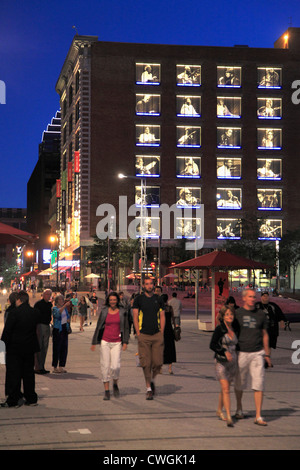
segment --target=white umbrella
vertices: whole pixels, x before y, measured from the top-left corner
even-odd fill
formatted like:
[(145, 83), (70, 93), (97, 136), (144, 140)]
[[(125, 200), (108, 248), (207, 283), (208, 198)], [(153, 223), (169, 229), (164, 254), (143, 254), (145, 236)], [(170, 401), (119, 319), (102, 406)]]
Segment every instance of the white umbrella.
[(166, 278), (164, 277), (169, 278), (178, 278), (178, 275), (177, 275), (170, 273), (162, 277)]
[(42, 271), (38, 274), (43, 276), (50, 275), (56, 273), (56, 270), (52, 269), (53, 268), (49, 268), (47, 269)]
[(96, 274), (92, 273), (90, 274), (85, 276), (85, 277), (90, 279), (95, 278), (100, 278), (100, 276)]

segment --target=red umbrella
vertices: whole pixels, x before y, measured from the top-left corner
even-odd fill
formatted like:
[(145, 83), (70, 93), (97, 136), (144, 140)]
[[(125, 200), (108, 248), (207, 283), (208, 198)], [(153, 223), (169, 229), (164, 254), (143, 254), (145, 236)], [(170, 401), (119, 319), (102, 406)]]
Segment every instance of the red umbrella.
[(37, 235), (21, 230), (6, 224), (4, 224), (0, 222), (0, 244), (16, 244), (20, 242), (34, 242), (38, 237)]
[(220, 269), (224, 268), (229, 269), (272, 269), (272, 266), (265, 263), (259, 262), (238, 256), (225, 251), (216, 250), (209, 253), (178, 264), (170, 267), (171, 269), (176, 268), (194, 269), (201, 268), (216, 268)]

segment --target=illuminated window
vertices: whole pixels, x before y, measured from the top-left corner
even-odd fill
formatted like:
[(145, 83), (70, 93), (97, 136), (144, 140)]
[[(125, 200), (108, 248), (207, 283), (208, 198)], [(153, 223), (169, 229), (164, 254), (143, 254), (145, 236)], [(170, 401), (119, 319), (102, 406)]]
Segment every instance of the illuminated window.
[(220, 148), (241, 148), (241, 128), (225, 127), (218, 127), (217, 130), (217, 147)]
[(200, 147), (201, 145), (201, 127), (189, 126), (177, 126), (177, 147)]
[(194, 238), (201, 238), (202, 234), (201, 233), (201, 221), (199, 218), (193, 217), (177, 217), (175, 221), (175, 228), (176, 238), (180, 239), (183, 238), (193, 239)]
[(231, 157), (217, 157), (217, 178), (220, 179), (241, 179), (241, 158)]
[(176, 187), (176, 203), (177, 207), (183, 207), (196, 208), (200, 207), (201, 203), (201, 188), (197, 187)]
[(242, 230), (242, 224), (240, 219), (228, 218), (218, 218), (217, 221), (217, 238), (220, 239), (239, 239), (241, 238)]
[(180, 86), (201, 86), (201, 66), (199, 65), (177, 65), (176, 67), (177, 81), (177, 85)]
[(241, 67), (229, 66), (217, 66), (217, 86), (220, 87), (239, 88), (241, 85)]
[(269, 189), (257, 189), (257, 206), (259, 210), (277, 210), (277, 211), (282, 209), (282, 190), (280, 189), (271, 189), (267, 188)]
[(160, 175), (160, 156), (152, 156), (136, 155), (136, 157), (135, 172), (136, 176), (151, 177), (159, 177)]
[[(145, 199), (142, 204), (146, 207), (158, 207), (160, 203), (160, 187), (158, 186), (147, 186), (146, 189)], [(136, 186), (135, 189), (135, 206), (140, 207), (142, 203), (141, 192), (141, 186)]]
[(217, 208), (220, 209), (241, 209), (242, 207), (242, 190), (239, 188), (217, 188)]
[(282, 160), (280, 159), (268, 158), (261, 159), (263, 158), (258, 158), (257, 161), (257, 178), (263, 180), (281, 180), (282, 178)]
[(176, 98), (176, 102), (177, 116), (184, 117), (200, 117), (201, 115), (201, 97), (199, 96), (188, 96), (178, 95)]
[(142, 94), (136, 94), (136, 114), (139, 115), (146, 115), (159, 116), (161, 112), (161, 104), (160, 95)]
[(221, 96), (217, 97), (217, 117), (222, 118), (232, 118), (232, 119), (241, 117), (241, 98), (239, 97), (224, 97)]
[(136, 145), (139, 146), (160, 146), (160, 126), (158, 125), (148, 125), (144, 124), (146, 125), (136, 125)]
[(269, 129), (271, 128), (265, 129), (261, 128), (259, 129), (258, 130), (258, 149), (264, 149), (262, 150), (269, 149), (278, 150), (282, 148), (282, 144), (281, 139), (282, 132), (281, 129)]
[(257, 115), (259, 119), (281, 119), (282, 117), (282, 99), (280, 98), (271, 98), (267, 97), (269, 98), (258, 98), (257, 101)]
[(258, 67), (258, 88), (274, 88), (276, 89), (281, 88), (282, 82), (282, 69), (277, 67)]
[(136, 217), (136, 238), (140, 238), (142, 236), (146, 238), (159, 238), (160, 232), (160, 218), (158, 217), (147, 217), (144, 219), (144, 223), (141, 223), (141, 219), (140, 217)]
[(136, 63), (136, 84), (149, 85), (160, 85), (160, 71), (161, 67), (160, 64), (148, 63)]
[(259, 235), (258, 239), (263, 240), (281, 240), (282, 234), (282, 220), (270, 219), (260, 219), (258, 220), (259, 224)]
[(200, 178), (201, 174), (201, 159), (200, 157), (188, 156), (177, 156), (176, 159), (176, 174), (178, 178)]

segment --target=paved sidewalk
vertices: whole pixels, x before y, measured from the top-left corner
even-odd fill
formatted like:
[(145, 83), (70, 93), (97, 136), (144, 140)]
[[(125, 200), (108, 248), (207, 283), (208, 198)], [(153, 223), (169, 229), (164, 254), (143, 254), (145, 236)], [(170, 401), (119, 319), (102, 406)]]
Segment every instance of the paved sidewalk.
[[(254, 404), (252, 391), (244, 393), (244, 410), (248, 412), (248, 419), (237, 422), (233, 428), (227, 428), (226, 424), (216, 418), (216, 409), (219, 391), (219, 386), (214, 374), (213, 353), (209, 349), (211, 333), (199, 331), (193, 312), (186, 308), (182, 322), (182, 340), (176, 344), (177, 362), (174, 366), (174, 375), (169, 375), (166, 365), (157, 380), (157, 394), (153, 401), (145, 401), (145, 388), (142, 369), (136, 366), (137, 342), (132, 335), (127, 351), (123, 352), (122, 358), (119, 399), (112, 397), (110, 401), (103, 401), (103, 388), (100, 377), (99, 364), (99, 348), (94, 353), (89, 349), (97, 318), (92, 316), (93, 324), (80, 333), (78, 323), (72, 323), (73, 333), (69, 336), (68, 373), (60, 375), (50, 374), (36, 377), (36, 389), (39, 396), (38, 407), (21, 407), (17, 409), (0, 409), (0, 423), (1, 429), (0, 450), (57, 450), (146, 451), (156, 451), (245, 450), (291, 450), (300, 448), (300, 364), (293, 364), (291, 358), (294, 351), (291, 347), (294, 340), (300, 340), (300, 324), (292, 324), (292, 331), (280, 331), (277, 349), (272, 353), (274, 368), (266, 371), (266, 388), (262, 414), (268, 422), (267, 428), (254, 425)], [(4, 401), (5, 366), (0, 365), (0, 398)], [(52, 344), (51, 340), (46, 365), (51, 371)], [(232, 411), (235, 412), (235, 399), (232, 391)], [(0, 325), (2, 331), (2, 319)]]

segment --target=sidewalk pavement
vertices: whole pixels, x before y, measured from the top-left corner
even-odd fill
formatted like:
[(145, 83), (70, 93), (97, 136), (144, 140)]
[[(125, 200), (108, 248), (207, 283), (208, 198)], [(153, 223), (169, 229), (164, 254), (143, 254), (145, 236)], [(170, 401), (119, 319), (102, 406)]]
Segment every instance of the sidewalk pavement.
[[(103, 388), (99, 366), (99, 348), (94, 353), (89, 349), (96, 324), (96, 317), (92, 317), (92, 325), (84, 328), (84, 332), (79, 332), (79, 323), (72, 323), (73, 332), (69, 337), (69, 351), (65, 374), (36, 375), (36, 388), (39, 398), (38, 407), (0, 408), (0, 421), (1, 429), (0, 450), (93, 450), (109, 453), (143, 451), (177, 453), (186, 451), (219, 450), (295, 450), (300, 448), (300, 364), (292, 363), (292, 354), (300, 363), (300, 355), (291, 345), (298, 339), (300, 345), (300, 324), (295, 322), (290, 331), (280, 330), (277, 349), (272, 352), (274, 368), (266, 371), (266, 385), (262, 414), (269, 424), (265, 428), (254, 424), (255, 411), (253, 393), (247, 390), (244, 395), (244, 409), (249, 418), (236, 422), (234, 428), (228, 428), (225, 423), (217, 419), (216, 410), (219, 392), (219, 385), (215, 378), (213, 353), (209, 348), (211, 333), (199, 330), (192, 308), (185, 307), (182, 317), (182, 339), (176, 344), (177, 361), (174, 365), (174, 375), (168, 375), (168, 366), (163, 366), (163, 373), (157, 377), (156, 385), (157, 393), (153, 401), (145, 401), (145, 386), (142, 369), (136, 365), (137, 342), (132, 334), (127, 350), (122, 355), (119, 399), (112, 396), (110, 401), (103, 401)], [(0, 399), (4, 401), (5, 365), (0, 365)], [(51, 370), (52, 344), (50, 339), (46, 368)], [(231, 391), (232, 413), (235, 413), (235, 396)], [(207, 311), (203, 308), (199, 314), (207, 317)], [(1, 333), (3, 328), (3, 313), (0, 322)]]

